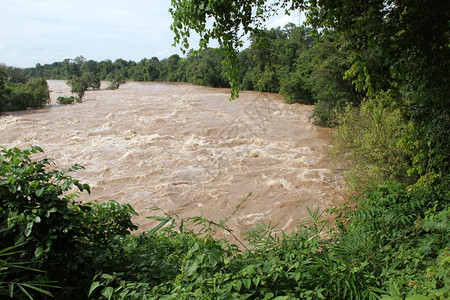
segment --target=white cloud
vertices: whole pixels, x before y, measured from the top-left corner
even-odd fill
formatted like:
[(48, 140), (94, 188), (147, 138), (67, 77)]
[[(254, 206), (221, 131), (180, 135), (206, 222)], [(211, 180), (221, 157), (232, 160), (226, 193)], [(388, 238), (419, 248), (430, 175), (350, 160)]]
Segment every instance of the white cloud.
[(267, 23), (267, 27), (270, 28), (282, 27), (287, 24), (289, 23), (293, 23), (297, 25), (298, 26), (304, 23), (306, 19), (303, 13), (298, 12), (294, 12), (290, 14), (292, 15), (278, 15), (271, 18)]
[[(123, 58), (138, 61), (145, 57), (157, 56), (160, 60), (174, 54), (180, 54), (179, 48), (172, 47), (173, 41), (173, 33), (169, 30), (172, 20), (168, 10), (170, 6), (170, 0), (136, 0), (125, 2), (121, 0), (43, 0), (39, 1), (31, 0), (0, 0), (0, 39), (2, 43), (0, 47), (0, 63), (22, 67), (30, 67), (38, 63), (43, 64), (83, 55), (85, 58), (98, 60)], [(284, 26), (289, 21), (297, 22), (299, 16), (295, 14), (291, 17), (279, 16), (268, 21), (268, 27)], [(193, 37), (191, 45), (197, 47), (198, 38)]]
[[(170, 49), (174, 37), (170, 31), (171, 17), (168, 11), (171, 1), (161, 1), (135, 0), (127, 2), (116, 0), (103, 1), (97, 0), (74, 0), (70, 1), (56, 0), (44, 0), (40, 1), (24, 0), (0, 0), (0, 25), (2, 29), (0, 37), (3, 46), (0, 50), (0, 62), (21, 67), (33, 66), (37, 63), (50, 63), (67, 58), (72, 58), (79, 55), (97, 60), (122, 58), (127, 59), (139, 60), (150, 53), (167, 53), (166, 49)], [(5, 51), (11, 48), (15, 51)]]

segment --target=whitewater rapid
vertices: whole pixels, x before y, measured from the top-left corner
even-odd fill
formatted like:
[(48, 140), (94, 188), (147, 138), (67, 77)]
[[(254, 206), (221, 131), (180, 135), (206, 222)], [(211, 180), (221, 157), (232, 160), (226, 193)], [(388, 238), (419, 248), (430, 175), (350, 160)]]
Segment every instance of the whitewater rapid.
[(203, 216), (216, 222), (230, 217), (239, 203), (251, 192), (252, 194), (226, 224), (240, 237), (243, 230), (262, 222), (278, 224), (278, 228), (288, 231), (295, 229), (297, 222), (307, 216), (307, 207), (323, 209), (344, 202), (347, 197), (341, 175), (333, 171), (328, 154), (331, 130), (313, 125), (309, 120), (313, 107), (299, 104), (286, 105), (278, 94), (254, 92), (240, 92), (240, 98), (229, 102), (229, 89), (216, 89), (183, 84), (130, 82), (116, 90), (87, 91), (84, 102), (71, 105), (56, 105), (57, 96), (70, 96), (70, 88), (62, 81), (48, 81), (51, 92), (51, 104), (40, 110), (9, 113), (0, 116), (0, 146), (22, 148), (37, 145), (43, 148), (46, 156), (53, 158), (56, 168), (66, 168), (76, 163), (83, 165), (86, 169), (77, 172), (74, 177), (91, 186), (92, 194), (81, 194), (79, 200), (84, 201), (113, 199), (121, 203), (130, 203), (140, 215), (134, 219), (142, 231), (151, 229), (155, 222), (145, 217), (159, 214), (148, 209), (155, 206), (170, 214), (182, 217)]

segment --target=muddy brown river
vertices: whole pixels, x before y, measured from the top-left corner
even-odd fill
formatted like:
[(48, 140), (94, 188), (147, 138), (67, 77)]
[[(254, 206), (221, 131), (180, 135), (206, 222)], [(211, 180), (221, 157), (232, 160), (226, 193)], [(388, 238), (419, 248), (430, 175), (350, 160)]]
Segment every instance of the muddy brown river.
[(46, 157), (52, 157), (58, 168), (66, 168), (76, 163), (86, 167), (72, 175), (91, 186), (91, 196), (86, 193), (79, 195), (82, 201), (113, 199), (121, 203), (130, 203), (140, 215), (134, 219), (142, 230), (150, 230), (154, 224), (147, 216), (159, 215), (148, 209), (156, 206), (168, 213), (182, 217), (203, 216), (216, 222), (231, 216), (238, 204), (252, 191), (252, 194), (226, 224), (239, 236), (246, 229), (262, 222), (278, 224), (278, 228), (287, 231), (295, 229), (297, 222), (308, 215), (307, 207), (324, 209), (331, 204), (338, 204), (346, 200), (345, 188), (340, 175), (332, 171), (332, 165), (327, 153), (330, 146), (330, 130), (313, 125), (309, 120), (313, 107), (299, 104), (286, 105), (279, 94), (252, 92), (241, 92), (239, 99), (229, 102), (229, 89), (213, 89), (186, 84), (144, 83), (130, 82), (116, 90), (87, 91), (84, 102), (71, 105), (56, 105), (57, 96), (70, 96), (70, 89), (64, 81), (48, 81), (51, 92), (51, 104), (40, 110), (10, 113), (0, 116), (0, 146), (23, 148), (36, 144), (44, 149)]

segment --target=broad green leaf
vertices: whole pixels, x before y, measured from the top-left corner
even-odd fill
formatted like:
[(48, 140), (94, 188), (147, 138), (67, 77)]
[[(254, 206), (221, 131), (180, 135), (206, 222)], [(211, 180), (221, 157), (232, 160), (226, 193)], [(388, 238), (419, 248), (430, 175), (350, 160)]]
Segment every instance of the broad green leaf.
[(191, 262), (193, 263), (187, 264), (188, 267), (185, 274), (187, 275), (185, 276), (191, 276), (197, 271), (198, 267), (199, 264), (197, 259), (195, 259)]
[(44, 249), (43, 247), (38, 247), (35, 252), (35, 256), (38, 258), (43, 254), (45, 250)]
[(268, 300), (273, 298), (274, 296), (274, 295), (271, 291), (270, 293), (266, 293), (264, 299), (262, 300)]
[(107, 280), (111, 280), (115, 279), (115, 276), (107, 274), (102, 274), (102, 278), (109, 279)]
[(256, 287), (259, 285), (260, 281), (260, 277), (256, 277), (252, 279), (253, 282)]
[(115, 290), (111, 287), (107, 287), (102, 290), (101, 294), (109, 300), (110, 300), (113, 295), (114, 291)]
[(32, 231), (33, 223), (34, 222), (29, 222), (31, 223), (28, 223), (26, 228), (24, 232), (25, 236), (28, 237), (29, 237)]
[(233, 284), (234, 289), (238, 292), (240, 292), (242, 286), (242, 282), (240, 281), (238, 281)]
[(96, 282), (92, 283), (90, 288), (88, 296), (91, 296), (92, 292), (100, 286), (100, 282)]
[(222, 257), (221, 254), (217, 248), (214, 249), (208, 253), (209, 263), (209, 264), (211, 267), (215, 267), (218, 263), (222, 261)]
[(243, 283), (246, 289), (250, 289), (251, 285), (251, 279), (247, 278), (245, 278), (244, 280), (243, 278)]

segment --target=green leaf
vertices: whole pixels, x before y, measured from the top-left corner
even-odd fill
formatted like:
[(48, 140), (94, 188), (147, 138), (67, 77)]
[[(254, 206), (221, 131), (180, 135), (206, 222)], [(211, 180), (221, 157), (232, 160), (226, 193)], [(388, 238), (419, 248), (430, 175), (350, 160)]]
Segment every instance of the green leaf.
[(9, 283), (9, 288), (10, 298), (13, 298), (14, 292), (14, 283)]
[(420, 295), (414, 295), (406, 297), (406, 299), (404, 300), (430, 300), (430, 298), (426, 296)]
[(114, 280), (115, 278), (115, 276), (107, 274), (103, 274), (102, 277), (103, 278), (110, 280)]
[(28, 237), (29, 237), (32, 231), (33, 223), (34, 222), (29, 222), (31, 223), (28, 223), (26, 228), (24, 232), (25, 236)]
[(211, 267), (215, 267), (216, 265), (222, 261), (222, 257), (221, 254), (217, 248), (214, 249), (208, 253), (209, 263), (209, 264)]
[(38, 247), (35, 252), (35, 256), (38, 258), (44, 253), (45, 249), (42, 247)]
[(91, 285), (88, 296), (89, 297), (91, 296), (92, 292), (100, 286), (100, 282), (93, 282)]
[[(42, 153), (44, 153), (43, 149), (41, 147), (37, 146), (32, 146), (32, 148)], [(32, 151), (34, 153), (37, 151)]]
[(247, 278), (245, 278), (244, 280), (243, 278), (243, 283), (246, 289), (250, 289), (251, 285), (251, 279)]
[(156, 226), (148, 233), (153, 234), (155, 233), (171, 220), (173, 220), (169, 217), (148, 217), (146, 218), (151, 219), (161, 222)]
[(264, 299), (262, 300), (268, 300), (273, 298), (274, 296), (274, 294), (270, 292), (271, 293), (266, 293)]
[(19, 287), (26, 296), (28, 296), (28, 298), (32, 300), (33, 298), (28, 292), (22, 285), (18, 285)]
[(259, 285), (260, 281), (260, 277), (256, 277), (252, 279), (253, 282), (256, 287)]
[(37, 285), (24, 283), (22, 285), (29, 288), (30, 289), (32, 289), (39, 292), (40, 293), (50, 296), (52, 296), (52, 293), (41, 288), (36, 286)]
[(389, 288), (390, 294), (395, 298), (400, 298), (400, 291), (399, 291), (396, 283), (390, 283)]
[(236, 291), (239, 292), (240, 292), (242, 286), (242, 282), (240, 281), (236, 281), (238, 282), (235, 282), (233, 286)]
[(114, 289), (111, 287), (106, 287), (106, 288), (102, 290), (101, 294), (109, 300), (110, 300), (113, 295)]
[(198, 267), (199, 264), (197, 259), (193, 259), (195, 260), (191, 263), (186, 265), (188, 265), (188, 267), (185, 274), (187, 275), (185, 276), (190, 276), (194, 274), (197, 271)]

